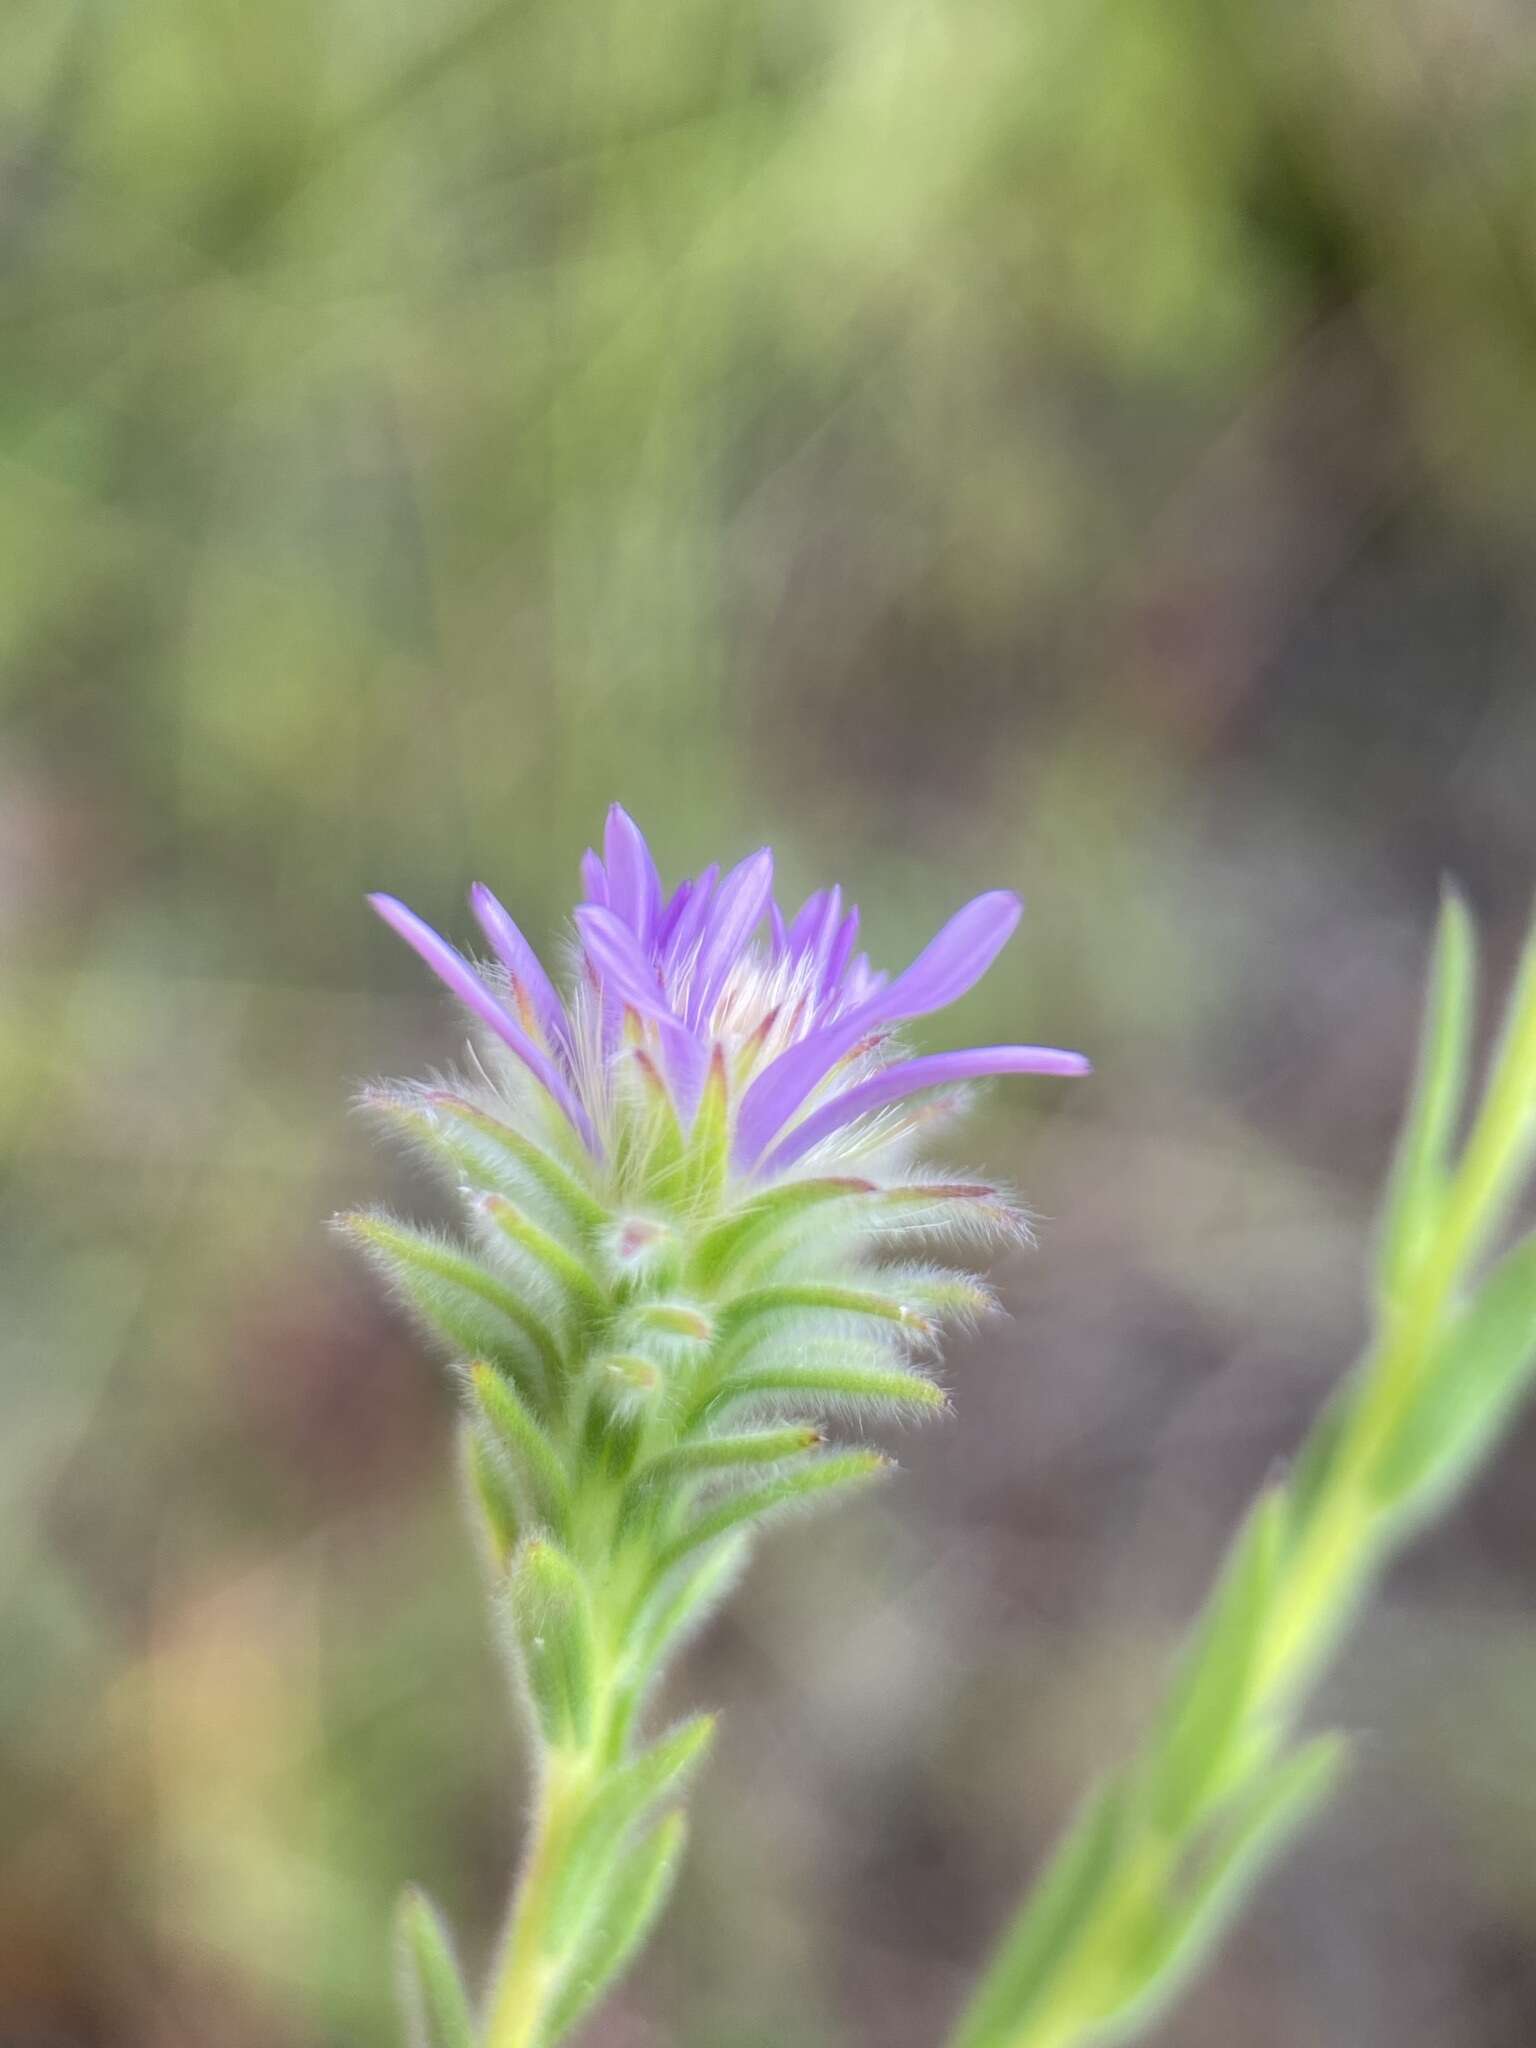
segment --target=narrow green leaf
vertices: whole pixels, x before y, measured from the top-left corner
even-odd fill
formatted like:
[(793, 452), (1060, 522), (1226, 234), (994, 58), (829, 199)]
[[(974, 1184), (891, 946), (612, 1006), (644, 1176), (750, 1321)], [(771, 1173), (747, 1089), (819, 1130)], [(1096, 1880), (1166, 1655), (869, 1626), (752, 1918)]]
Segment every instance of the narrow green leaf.
[(1121, 1788), (1109, 1784), (1089, 1798), (1052, 1856), (1045, 1872), (1004, 1939), (952, 2041), (951, 2048), (1000, 2048), (1024, 2036), (1023, 2029), (1053, 1973), (1066, 1964), (1079, 1933), (1090, 1919), (1107, 1883), (1111, 1882), (1126, 1830), (1126, 1808)]
[(668, 1658), (677, 1653), (707, 1623), (739, 1580), (750, 1553), (750, 1542), (744, 1535), (716, 1544), (642, 1604), (631, 1630), (625, 1657), (625, 1689), (636, 1704)]
[(755, 1288), (730, 1300), (722, 1309), (720, 1320), (722, 1334), (739, 1335), (758, 1322), (796, 1312), (813, 1311), (873, 1320), (928, 1331), (928, 1319), (910, 1304), (877, 1290), (814, 1282), (782, 1282)]
[(445, 1926), (425, 1895), (413, 1887), (405, 1892), (397, 1912), (396, 1939), (400, 1996), (412, 2048), (475, 2048), (476, 2033), (471, 2010)]
[(1126, 2028), (1139, 2033), (1167, 2006), (1214, 1948), (1261, 1876), (1326, 1801), (1337, 1782), (1348, 1749), (1340, 1738), (1329, 1736), (1312, 1741), (1274, 1770), (1241, 1806), (1184, 1898), (1168, 1904), (1144, 1952), (1129, 1972), (1124, 2001), (1114, 2010), (1115, 2038), (1126, 2038)]
[(733, 1269), (747, 1259), (758, 1256), (784, 1231), (811, 1218), (828, 1204), (845, 1203), (854, 1198), (876, 1194), (876, 1184), (858, 1177), (793, 1180), (761, 1191), (750, 1203), (723, 1219), (702, 1237), (693, 1254), (693, 1270), (700, 1288), (715, 1289)]
[(522, 1533), (522, 1515), (505, 1459), (496, 1443), (491, 1442), (487, 1424), (467, 1414), (462, 1418), (460, 1442), (461, 1466), (469, 1500), (477, 1516), (498, 1584)]
[(1536, 1239), (1533, 1235), (1507, 1254), (1444, 1334), (1403, 1429), (1387, 1453), (1375, 1481), (1378, 1500), (1415, 1520), (1441, 1508), (1488, 1452), (1516, 1403), (1526, 1394), (1536, 1370)]
[(686, 1142), (671, 1090), (649, 1052), (637, 1044), (630, 1044), (627, 1056), (612, 1069), (638, 1113), (619, 1119), (614, 1170), (617, 1181), (623, 1185), (643, 1187), (649, 1198), (680, 1198), (684, 1182)]
[(712, 1050), (709, 1068), (688, 1136), (681, 1172), (680, 1201), (687, 1207), (706, 1214), (717, 1207), (728, 1176), (731, 1144), (730, 1088), (723, 1049), (717, 1041)]
[(658, 1453), (637, 1471), (632, 1484), (638, 1489), (711, 1476), (732, 1469), (778, 1463), (823, 1447), (826, 1434), (815, 1424), (793, 1423), (780, 1428), (702, 1436)]
[(637, 1354), (617, 1352), (601, 1355), (594, 1363), (594, 1377), (604, 1386), (613, 1401), (644, 1406), (654, 1397), (660, 1388), (663, 1376), (660, 1367), (653, 1361)]
[(631, 1534), (645, 1521), (653, 1523), (668, 1511), (679, 1490), (693, 1483), (737, 1472), (748, 1472), (806, 1457), (826, 1445), (825, 1433), (818, 1426), (797, 1423), (780, 1428), (705, 1436), (675, 1446), (650, 1458), (633, 1473), (621, 1502), (618, 1527)]
[(526, 1539), (513, 1559), (508, 1576), (508, 1606), (514, 1639), (530, 1700), (543, 1736), (552, 1747), (581, 1747), (589, 1740), (592, 1727), (594, 1650), (592, 1617), (586, 1587), (573, 1562), (547, 1539)]
[(1365, 1374), (1358, 1366), (1334, 1387), (1311, 1428), (1288, 1477), (1289, 1516), (1288, 1543), (1293, 1546), (1303, 1540), (1313, 1517), (1327, 1500), (1335, 1480), (1340, 1453), (1347, 1442), (1355, 1415)]
[(674, 1811), (616, 1860), (609, 1885), (597, 1902), (583, 1939), (564, 1970), (540, 2037), (540, 2048), (554, 2048), (613, 1984), (636, 1955), (663, 1910), (683, 1854), (687, 1831), (682, 1815)]
[(483, 1361), (469, 1367), (469, 1384), (474, 1405), (486, 1428), (520, 1480), (535, 1516), (545, 1522), (562, 1540), (568, 1532), (570, 1517), (570, 1490), (566, 1472), (553, 1443), (508, 1380)]
[(527, 1306), (475, 1260), (437, 1238), (375, 1213), (360, 1212), (338, 1218), (338, 1227), (364, 1250), (425, 1324), (445, 1336), (461, 1354), (486, 1355), (536, 1369), (548, 1382), (558, 1374), (559, 1357), (551, 1332)]
[(683, 1341), (691, 1345), (706, 1345), (714, 1341), (715, 1323), (707, 1312), (696, 1303), (684, 1300), (646, 1302), (627, 1310), (621, 1329), (635, 1339), (650, 1336)]
[(467, 1100), (447, 1091), (431, 1091), (422, 1099), (434, 1111), (479, 1139), (485, 1156), (495, 1160), (498, 1156), (518, 1174), (529, 1176), (579, 1232), (596, 1238), (609, 1223), (608, 1210), (571, 1170), (545, 1148)]
[(705, 1713), (685, 1721), (636, 1757), (607, 1774), (569, 1845), (551, 1905), (551, 1946), (559, 1952), (573, 1931), (587, 1897), (597, 1881), (595, 1874), (613, 1858), (626, 1837), (664, 1801), (678, 1795), (707, 1752), (715, 1733), (716, 1717)]
[(1382, 1296), (1388, 1303), (1401, 1299), (1432, 1236), (1447, 1185), (1449, 1156), (1463, 1107), (1475, 1018), (1476, 942), (1471, 919), (1461, 898), (1449, 888), (1444, 892), (1429, 978), (1429, 988), (1413, 1092), (1387, 1186), (1381, 1221), (1378, 1272)]
[(847, 1410), (869, 1409), (887, 1413), (944, 1411), (950, 1403), (943, 1389), (917, 1371), (894, 1363), (862, 1363), (843, 1346), (797, 1348), (784, 1357), (769, 1352), (758, 1361), (729, 1372), (713, 1386), (704, 1389), (685, 1426), (692, 1431), (743, 1403), (782, 1395), (793, 1398), (797, 1405), (821, 1403)]
[(1234, 1763), (1233, 1740), (1250, 1705), (1248, 1683), (1266, 1617), (1284, 1541), (1288, 1502), (1279, 1488), (1260, 1495), (1236, 1541), (1195, 1636), (1185, 1654), (1156, 1737), (1147, 1773), (1148, 1807), (1154, 1826), (1173, 1835), (1193, 1824), (1204, 1802), (1223, 1791)]
[(515, 1249), (547, 1275), (580, 1316), (591, 1319), (604, 1315), (609, 1305), (604, 1289), (588, 1265), (512, 1203), (499, 1194), (485, 1195), (479, 1206), (492, 1225)]
[(855, 1451), (829, 1455), (760, 1487), (729, 1495), (705, 1512), (662, 1551), (653, 1568), (653, 1584), (702, 1545), (765, 1516), (802, 1506), (835, 1491), (860, 1486), (885, 1475), (893, 1463), (878, 1452)]

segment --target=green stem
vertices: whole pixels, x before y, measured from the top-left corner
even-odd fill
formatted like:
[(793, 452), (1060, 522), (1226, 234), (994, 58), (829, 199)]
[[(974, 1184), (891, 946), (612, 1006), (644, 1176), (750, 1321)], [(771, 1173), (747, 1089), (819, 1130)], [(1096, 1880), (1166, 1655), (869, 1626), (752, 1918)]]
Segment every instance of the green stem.
[(566, 1848), (586, 1795), (586, 1770), (578, 1776), (567, 1759), (551, 1757), (537, 1804), (528, 1852), (515, 1892), (501, 1954), (492, 1983), (485, 2027), (485, 2048), (536, 2048), (558, 1961), (547, 1950), (549, 1912)]
[(1073, 2048), (1087, 2040), (1127, 2039), (1127, 2011), (1147, 1976), (1135, 1953), (1151, 1912), (1173, 1905), (1199, 1881), (1201, 1856), (1220, 1835), (1223, 1811), (1274, 1749), (1323, 1661), (1405, 1523), (1379, 1485), (1384, 1461), (1414, 1410), (1471, 1276), (1502, 1221), (1536, 1144), (1536, 948), (1527, 952), (1489, 1084), (1456, 1168), (1440, 1195), (1427, 1243), (1396, 1299), (1389, 1300), (1336, 1441), (1321, 1438), (1314, 1455), (1326, 1458), (1320, 1486), (1303, 1507), (1292, 1495), (1290, 1534), (1267, 1592), (1236, 1718), (1221, 1737), (1236, 1775), (1213, 1772), (1205, 1796), (1193, 1796), (1172, 1826), (1160, 1819), (1153, 1792), (1161, 1759), (1155, 1742), (1119, 1774), (1114, 1793), (1133, 1824), (1107, 1863), (1078, 1879), (1082, 1889), (1053, 1941), (1052, 1917), (1073, 1874), (1071, 1838), (1017, 1924), (1013, 1938), (954, 2037), (954, 2048)]

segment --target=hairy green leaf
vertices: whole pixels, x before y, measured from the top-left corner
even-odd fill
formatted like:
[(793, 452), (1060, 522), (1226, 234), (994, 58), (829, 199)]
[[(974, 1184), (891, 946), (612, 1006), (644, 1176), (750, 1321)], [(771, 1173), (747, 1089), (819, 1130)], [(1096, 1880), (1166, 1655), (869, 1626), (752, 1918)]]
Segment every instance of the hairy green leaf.
[(890, 1413), (931, 1413), (948, 1408), (948, 1397), (940, 1386), (912, 1368), (896, 1363), (893, 1352), (849, 1345), (794, 1347), (782, 1355), (767, 1347), (753, 1362), (733, 1370), (702, 1391), (684, 1426), (691, 1431), (743, 1404), (788, 1396), (799, 1406), (814, 1403), (850, 1411), (868, 1409)]
[(748, 1558), (751, 1543), (744, 1535), (712, 1545), (686, 1569), (670, 1574), (668, 1583), (656, 1589), (642, 1605), (631, 1628), (624, 1664), (625, 1686), (632, 1702), (636, 1704), (663, 1664), (704, 1626), (739, 1580)]
[(616, 1859), (607, 1884), (592, 1903), (592, 1910), (583, 1938), (565, 1966), (540, 2035), (540, 2048), (554, 2048), (608, 1989), (633, 1959), (664, 1907), (682, 1857), (687, 1832), (682, 1814), (673, 1812)]
[(1380, 1228), (1378, 1272), (1383, 1299), (1397, 1302), (1408, 1288), (1435, 1226), (1447, 1186), (1449, 1153), (1463, 1108), (1474, 1024), (1476, 992), (1476, 942), (1471, 920), (1459, 895), (1449, 888), (1443, 894), (1413, 1092), (1386, 1189)]
[(558, 1374), (559, 1354), (549, 1329), (520, 1299), (473, 1259), (435, 1237), (375, 1213), (358, 1213), (338, 1218), (338, 1226), (364, 1250), (428, 1327), (445, 1336), (461, 1355), (493, 1357), (526, 1380), (532, 1372), (546, 1385)]
[(661, 1551), (652, 1568), (652, 1583), (659, 1581), (677, 1564), (699, 1548), (748, 1523), (813, 1502), (833, 1492), (867, 1484), (891, 1470), (892, 1461), (876, 1451), (833, 1453), (757, 1488), (731, 1494), (704, 1512)]
[(581, 1915), (587, 1895), (598, 1883), (597, 1873), (610, 1862), (632, 1830), (649, 1817), (662, 1802), (679, 1794), (706, 1754), (715, 1734), (715, 1716), (704, 1714), (690, 1718), (605, 1777), (572, 1838), (551, 1905), (551, 1946), (560, 1951)]
[(692, 1269), (701, 1288), (718, 1288), (736, 1267), (745, 1261), (761, 1257), (786, 1230), (816, 1217), (828, 1206), (875, 1194), (875, 1183), (858, 1177), (799, 1179), (760, 1190), (749, 1203), (706, 1231), (693, 1252)]
[(478, 1206), (498, 1234), (549, 1281), (580, 1317), (590, 1319), (602, 1316), (608, 1307), (607, 1295), (588, 1264), (499, 1193), (483, 1197)]
[(532, 1707), (544, 1738), (554, 1748), (581, 1748), (591, 1737), (594, 1708), (594, 1638), (588, 1591), (581, 1573), (566, 1554), (544, 1538), (526, 1539), (515, 1555), (508, 1573), (508, 1606), (514, 1641)]
[(522, 1514), (505, 1458), (484, 1422), (467, 1414), (462, 1418), (460, 1445), (461, 1465), (472, 1509), (478, 1509), (478, 1520), (498, 1579), (506, 1567), (522, 1533)]
[(397, 1912), (396, 1931), (400, 1995), (412, 2048), (475, 2048), (476, 2033), (471, 2010), (445, 1926), (427, 1897), (414, 1887), (406, 1890)]
[(544, 1521), (562, 1540), (568, 1534), (570, 1519), (570, 1489), (563, 1463), (550, 1438), (511, 1383), (483, 1360), (470, 1367), (468, 1377), (472, 1401), (489, 1435), (502, 1452), (522, 1486), (522, 1496), (537, 1519)]
[(428, 1091), (422, 1099), (431, 1110), (479, 1141), (480, 1158), (498, 1162), (513, 1171), (512, 1189), (521, 1187), (524, 1176), (543, 1192), (579, 1234), (596, 1238), (609, 1222), (608, 1210), (571, 1170), (540, 1145), (471, 1102), (448, 1091)]

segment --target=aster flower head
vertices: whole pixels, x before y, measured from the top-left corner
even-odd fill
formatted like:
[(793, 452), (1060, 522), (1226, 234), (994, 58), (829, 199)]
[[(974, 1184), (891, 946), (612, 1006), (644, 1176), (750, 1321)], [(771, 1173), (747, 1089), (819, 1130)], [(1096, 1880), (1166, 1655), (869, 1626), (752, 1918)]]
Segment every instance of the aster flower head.
[[(964, 996), (991, 964), (1021, 915), (1016, 897), (993, 890), (961, 908), (905, 969), (888, 977), (857, 950), (859, 915), (836, 887), (817, 891), (787, 919), (774, 899), (772, 856), (765, 848), (723, 875), (712, 867), (665, 894), (643, 835), (615, 806), (599, 854), (587, 853), (563, 993), (500, 901), (477, 884), (470, 903), (491, 958), (473, 963), (391, 896), (371, 900), (476, 1019), (473, 1065), (451, 1084), (378, 1087), (364, 1101), (448, 1176), (462, 1225), (452, 1238), (367, 1211), (341, 1223), (455, 1365), (462, 1394), (464, 1467), (540, 1775), (543, 1849), (531, 1854), (485, 2009), (485, 2048), (555, 2048), (643, 1937), (678, 1857), (680, 1815), (663, 1812), (710, 1738), (701, 1716), (644, 1745), (644, 1702), (676, 1649), (728, 1590), (754, 1534), (780, 1513), (858, 1490), (891, 1468), (865, 1441), (830, 1442), (833, 1425), (926, 1416), (948, 1405), (932, 1368), (941, 1323), (982, 1312), (992, 1297), (974, 1276), (911, 1255), (926, 1239), (1022, 1237), (1022, 1213), (997, 1186), (934, 1176), (917, 1155), (934, 1110), (979, 1076), (1084, 1072), (1079, 1054), (1016, 1044), (924, 1055), (903, 1049), (901, 1027)], [(445, 1936), (419, 1901), (405, 1910), (413, 2039), (446, 2048), (479, 2039)], [(539, 1874), (563, 1843), (596, 1903), (565, 1916)], [(446, 2034), (427, 2023), (447, 2002), (457, 2017)]]
[(901, 1046), (899, 1027), (960, 998), (982, 977), (1018, 923), (1022, 905), (1010, 891), (991, 890), (960, 909), (903, 972), (889, 977), (857, 949), (859, 913), (836, 885), (817, 891), (788, 919), (774, 898), (773, 854), (765, 847), (723, 875), (713, 866), (665, 894), (646, 838), (617, 804), (609, 812), (601, 856), (590, 850), (581, 863), (583, 899), (575, 910), (572, 984), (564, 997), (509, 913), (484, 884), (471, 889), (471, 908), (494, 960), (474, 965), (393, 896), (369, 900), (479, 1021), (486, 1073), (505, 1113), (570, 1159), (594, 1188), (652, 1201), (725, 1199), (733, 1186), (770, 1184), (794, 1174), (887, 1167), (905, 1157), (938, 1092), (991, 1074), (1082, 1074), (1088, 1063), (1077, 1053), (1033, 1045), (1005, 1045), (913, 1056)]

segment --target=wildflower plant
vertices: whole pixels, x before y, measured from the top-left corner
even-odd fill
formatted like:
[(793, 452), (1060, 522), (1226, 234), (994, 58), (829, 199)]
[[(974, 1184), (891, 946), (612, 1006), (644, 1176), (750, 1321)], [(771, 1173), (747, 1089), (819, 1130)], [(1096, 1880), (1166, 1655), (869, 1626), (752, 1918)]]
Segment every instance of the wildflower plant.
[(599, 856), (586, 855), (569, 986), (563, 997), (503, 905), (477, 885), (470, 906), (494, 958), (473, 965), (393, 897), (372, 903), (469, 1010), (478, 1024), (473, 1068), (453, 1085), (373, 1089), (366, 1105), (442, 1170), (459, 1199), (465, 1234), (454, 1242), (372, 1212), (342, 1222), (455, 1362), (465, 1400), (464, 1461), (537, 1768), (534, 1817), (502, 1949), (477, 2018), (436, 1914), (415, 1894), (402, 1909), (402, 1982), (413, 2036), (431, 2048), (555, 2048), (637, 1950), (662, 1905), (683, 1845), (679, 1796), (711, 1741), (708, 1715), (646, 1734), (643, 1710), (671, 1658), (729, 1590), (765, 1521), (868, 1486), (890, 1468), (884, 1453), (833, 1435), (945, 1408), (930, 1368), (939, 1327), (990, 1306), (984, 1285), (913, 1248), (1021, 1239), (1024, 1216), (999, 1186), (935, 1177), (920, 1144), (973, 1079), (999, 1073), (1077, 1075), (1088, 1063), (1076, 1053), (1019, 1044), (914, 1056), (902, 1050), (899, 1027), (962, 997), (986, 971), (1019, 922), (1018, 898), (995, 890), (963, 907), (904, 971), (888, 978), (856, 950), (859, 915), (835, 887), (817, 892), (787, 921), (774, 901), (772, 856), (765, 848), (723, 876), (712, 867), (666, 896), (639, 828), (615, 806)]
[[(917, 1249), (1021, 1241), (1023, 1214), (1000, 1186), (938, 1177), (922, 1148), (975, 1078), (1085, 1072), (1080, 1054), (1029, 1045), (912, 1055), (899, 1027), (958, 999), (983, 975), (1019, 920), (1017, 898), (993, 891), (964, 907), (904, 971), (887, 979), (855, 951), (859, 914), (825, 889), (786, 922), (775, 903), (769, 853), (663, 891), (642, 834), (616, 807), (599, 856), (586, 855), (567, 992), (562, 996), (501, 904), (477, 886), (470, 902), (493, 959), (473, 965), (392, 897), (373, 904), (477, 1019), (474, 1062), (456, 1082), (371, 1089), (365, 1104), (442, 1171), (461, 1203), (463, 1237), (451, 1241), (372, 1212), (342, 1223), (453, 1359), (464, 1399), (463, 1465), (537, 1770), (524, 1861), (484, 1998), (470, 1998), (441, 1920), (414, 1891), (400, 1910), (400, 1984), (412, 2048), (553, 2048), (575, 2030), (643, 1943), (664, 1902), (683, 1847), (682, 1794), (711, 1742), (707, 1714), (651, 1731), (646, 1708), (670, 1660), (728, 1593), (767, 1520), (865, 1487), (890, 1468), (883, 1453), (831, 1438), (947, 1406), (933, 1369), (938, 1331), (989, 1306), (984, 1284)], [(1491, 1447), (1536, 1367), (1536, 1234), (1482, 1270), (1536, 1155), (1536, 939), (1528, 949), (1479, 1105), (1465, 1105), (1475, 1009), (1472, 926), (1453, 896), (1443, 909), (1417, 1085), (1384, 1204), (1369, 1343), (1287, 1473), (1265, 1487), (1240, 1532), (1144, 1745), (1090, 1797), (1043, 1873), (951, 2037), (950, 2048), (1080, 2048), (1137, 2038), (1202, 1958), (1263, 1867), (1328, 1792), (1344, 1755), (1337, 1738), (1294, 1739), (1307, 1691), (1393, 1549), (1447, 1503)]]

